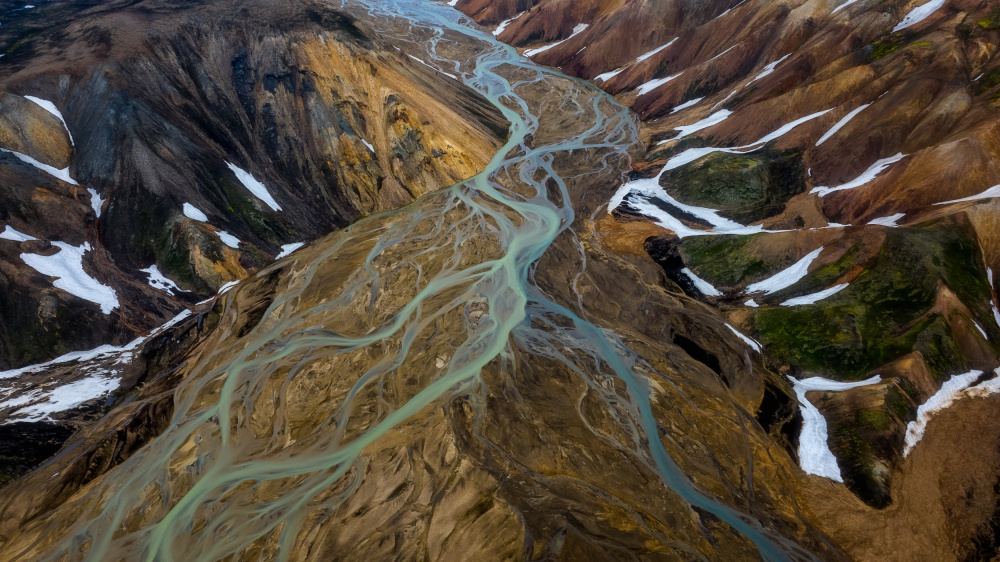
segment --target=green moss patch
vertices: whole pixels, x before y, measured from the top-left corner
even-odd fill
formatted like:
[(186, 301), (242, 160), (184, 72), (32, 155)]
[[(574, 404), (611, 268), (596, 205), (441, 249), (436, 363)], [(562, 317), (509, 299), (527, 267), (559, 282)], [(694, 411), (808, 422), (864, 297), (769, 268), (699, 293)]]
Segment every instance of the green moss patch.
[(1000, 29), (1000, 6), (997, 6), (988, 14), (976, 21), (976, 24), (981, 28), (987, 30)]
[(780, 151), (769, 147), (751, 154), (713, 153), (688, 165), (666, 172), (661, 180), (666, 190), (679, 200), (689, 204), (719, 209), (722, 215), (742, 223), (751, 223), (780, 213), (791, 196), (804, 192), (806, 172), (801, 151), (793, 150)]
[(951, 374), (966, 371), (968, 366), (957, 345), (951, 330), (943, 317), (935, 315), (932, 322), (917, 337), (914, 348), (922, 354), (927, 365), (935, 379), (940, 380)]
[(707, 280), (717, 287), (729, 290), (737, 290), (746, 283), (765, 278), (794, 262), (794, 256), (790, 255), (785, 259), (777, 262), (763, 258), (750, 248), (752, 242), (765, 234), (756, 234), (749, 236), (726, 235), (690, 237), (680, 241), (679, 250), (684, 263), (691, 268), (701, 277)]
[(975, 82), (975, 90), (977, 95), (988, 91), (1000, 84), (1000, 66), (999, 66), (987, 72)]
[(870, 47), (871, 49), (868, 55), (869, 61), (873, 62), (885, 57), (899, 49), (900, 45), (886, 41), (874, 42)]
[[(874, 368), (915, 350), (922, 352), (936, 377), (961, 371), (966, 364), (944, 319), (927, 313), (935, 303), (938, 283), (942, 281), (980, 318), (990, 318), (989, 295), (984, 266), (968, 226), (947, 218), (930, 227), (918, 229), (894, 229), (888, 233), (881, 250), (847, 289), (813, 305), (761, 309), (755, 316), (755, 327), (773, 357), (799, 371), (821, 374), (840, 379), (857, 380)], [(849, 259), (820, 270), (828, 285), (849, 263)], [(807, 277), (807, 285), (816, 285), (815, 272)], [(988, 323), (994, 338), (1000, 337), (1000, 330)], [(803, 292), (801, 283), (797, 292)]]

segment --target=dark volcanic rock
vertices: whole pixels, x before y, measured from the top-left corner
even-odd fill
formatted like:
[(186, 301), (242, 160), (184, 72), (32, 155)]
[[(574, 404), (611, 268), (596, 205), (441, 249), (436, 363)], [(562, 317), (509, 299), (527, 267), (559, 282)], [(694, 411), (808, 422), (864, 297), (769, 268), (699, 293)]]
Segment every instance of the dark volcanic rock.
[[(52, 101), (62, 113), (73, 136), (73, 146), (58, 119), (30, 101), (10, 93), (0, 95), (0, 148), (21, 152), (58, 169), (65, 168), (78, 185), (55, 178), (9, 153), (0, 154), (0, 231), (8, 225), (37, 239), (91, 245), (82, 262), (87, 274), (116, 292), (121, 305), (108, 316), (95, 304), (66, 293), (23, 263), (27, 243), (0, 239), (0, 370), (37, 362), (70, 351), (108, 343), (121, 344), (162, 323), (183, 308), (271, 262), (283, 244), (309, 241), (372, 213), (391, 209), (478, 172), (496, 149), (507, 126), (499, 112), (472, 90), (411, 60), (379, 40), (349, 16), (317, 1), (184, 3), (148, 0), (140, 2), (48, 2), (5, 16), (0, 36), (6, 55), (0, 68), (0, 89)], [(150, 287), (143, 269), (153, 265), (182, 289), (171, 294)], [(273, 206), (245, 188), (237, 167), (264, 185), (277, 204)], [(186, 203), (205, 214), (207, 221), (191, 219), (182, 212)], [(229, 247), (218, 234), (224, 231), (238, 240), (238, 248)]]

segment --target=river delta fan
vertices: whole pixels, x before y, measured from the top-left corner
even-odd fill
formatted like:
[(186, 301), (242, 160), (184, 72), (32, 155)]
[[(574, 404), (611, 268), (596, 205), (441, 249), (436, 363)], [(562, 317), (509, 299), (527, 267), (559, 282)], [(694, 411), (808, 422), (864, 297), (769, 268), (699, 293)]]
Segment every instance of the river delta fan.
[[(599, 2), (456, 0), (170, 2), (94, 5), (66, 0), (0, 14), (0, 89), (11, 90), (0, 109), (0, 173), (13, 182), (0, 213), (0, 278), (41, 314), (55, 297), (86, 320), (1, 371), (0, 560), (633, 559), (782, 560), (989, 559), (995, 552), (1000, 430), (996, 420), (1000, 315), (993, 274), (996, 264), (993, 143), (996, 124), (991, 65), (1000, 37), (991, 8), (935, 1), (887, 7), (860, 1)], [(146, 247), (128, 213), (149, 203), (150, 230), (168, 217), (166, 245)], [(975, 172), (934, 191), (919, 174), (949, 179), (946, 155)], [(147, 294), (157, 296), (142, 324), (134, 316)], [(929, 78), (955, 75), (972, 68), (961, 87)], [(2, 316), (0, 342), (12, 342), (10, 316)]]

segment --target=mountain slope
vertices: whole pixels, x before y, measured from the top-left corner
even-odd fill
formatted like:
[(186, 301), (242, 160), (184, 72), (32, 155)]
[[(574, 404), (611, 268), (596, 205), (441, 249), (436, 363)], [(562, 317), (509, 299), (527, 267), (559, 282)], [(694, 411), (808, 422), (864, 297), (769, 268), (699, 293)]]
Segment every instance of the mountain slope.
[[(8, 15), (0, 34), (7, 51), (0, 67), (0, 90), (6, 91), (5, 112), (22, 116), (7, 121), (0, 144), (61, 171), (62, 180), (9, 152), (2, 155), (7, 188), (0, 223), (41, 241), (0, 240), (4, 266), (0, 336), (0, 368), (16, 367), (105, 343), (122, 344), (160, 324), (185, 307), (272, 261), (284, 245), (308, 241), (366, 215), (396, 208), (419, 196), (474, 174), (488, 161), (507, 129), (502, 116), (470, 89), (387, 46), (345, 14), (311, 1), (284, 7), (272, 2), (185, 4), (154, 2), (81, 2), (47, 3)], [(46, 242), (60, 241), (85, 250), (77, 279), (105, 295), (105, 303), (79, 287), (74, 295), (54, 288), (44, 273), (25, 264), (21, 254), (48, 256), (54, 251)], [(71, 142), (58, 118), (18, 94), (51, 103), (72, 134)], [(168, 291), (154, 289), (148, 282), (161, 276)], [(142, 27), (143, 33), (121, 32)]]

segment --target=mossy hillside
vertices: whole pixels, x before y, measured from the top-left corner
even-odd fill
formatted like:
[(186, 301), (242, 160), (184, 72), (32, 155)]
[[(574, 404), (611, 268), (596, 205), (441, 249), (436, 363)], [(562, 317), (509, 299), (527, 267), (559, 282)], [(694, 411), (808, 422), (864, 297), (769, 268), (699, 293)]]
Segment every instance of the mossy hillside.
[(719, 87), (717, 82), (719, 78), (718, 75), (713, 73), (710, 78), (699, 77), (692, 82), (682, 99), (690, 99), (704, 97), (718, 91)]
[[(984, 265), (966, 226), (946, 219), (931, 227), (916, 229), (891, 229), (879, 253), (846, 289), (814, 305), (760, 309), (755, 317), (755, 326), (772, 356), (797, 372), (817, 373), (843, 380), (856, 380), (878, 366), (915, 350), (923, 353), (936, 375), (958, 372), (963, 365), (955, 339), (943, 317), (927, 314), (936, 301), (938, 282), (942, 281), (982, 319), (989, 313), (989, 296)], [(816, 284), (812, 274), (795, 290), (785, 290), (786, 295), (805, 292), (800, 287)], [(997, 338), (1000, 330), (991, 325), (989, 331)], [(835, 269), (823, 275), (834, 278)]]
[(896, 379), (897, 384), (889, 387), (886, 392), (885, 397), (885, 407), (900, 420), (904, 422), (908, 422), (916, 418), (917, 404), (920, 400), (915, 386), (911, 380), (907, 378), (900, 377)]
[[(686, 266), (717, 287), (729, 291), (740, 291), (750, 284), (767, 278), (792, 265), (797, 257), (790, 251), (765, 257), (756, 248), (767, 245), (767, 233), (746, 236), (736, 235), (702, 236), (683, 239), (679, 244), (680, 253)], [(822, 290), (841, 277), (857, 263), (862, 247), (858, 242), (836, 261), (822, 266), (794, 287), (797, 292), (808, 292)], [(772, 299), (775, 303), (785, 300), (779, 292), (777, 297)]]
[(847, 487), (867, 504), (881, 509), (891, 503), (889, 467), (901, 456), (903, 439), (907, 422), (915, 418), (916, 403), (911, 396), (916, 394), (912, 384), (907, 378), (893, 378), (883, 385), (869, 389), (857, 389), (833, 396), (832, 400), (839, 403), (826, 411), (830, 425), (830, 447), (835, 454)]
[(913, 348), (921, 353), (930, 371), (936, 380), (943, 382), (949, 375), (968, 370), (968, 363), (962, 355), (955, 340), (955, 336), (944, 318), (939, 315), (934, 315), (933, 320), (917, 337)]
[(0, 316), (4, 321), (0, 326), (0, 370), (38, 363), (51, 358), (82, 349), (92, 349), (106, 342), (101, 341), (119, 315), (119, 311), (113, 311), (111, 315), (102, 314), (98, 305), (56, 289), (48, 290), (40, 296), (33, 293), (30, 287), (19, 285), (0, 271)]
[(751, 223), (780, 213), (788, 199), (804, 191), (806, 173), (801, 151), (793, 149), (782, 151), (767, 147), (763, 150), (747, 154), (717, 152), (704, 157), (688, 165), (666, 172), (660, 182), (666, 190), (679, 200), (688, 204), (719, 209), (722, 215), (742, 223)]
[[(815, 270), (805, 279), (797, 285), (796, 289), (806, 293), (815, 292), (828, 288), (845, 275), (859, 260), (859, 255), (863, 249), (861, 241), (851, 247), (839, 258), (835, 261), (821, 266)], [(777, 295), (778, 299), (784, 300), (780, 291)]]
[(265, 205), (256, 199), (244, 186), (231, 176), (231, 172), (227, 168), (217, 179), (221, 191), (222, 199), (216, 202), (219, 208), (223, 208), (242, 219), (251, 232), (258, 237), (274, 245), (280, 245), (282, 237), (279, 233), (291, 230), (291, 226), (278, 217), (270, 215), (270, 208), (265, 212), (260, 208)]
[(782, 259), (774, 260), (762, 257), (752, 249), (755, 241), (766, 234), (755, 234), (750, 236), (730, 235), (689, 237), (682, 240), (678, 246), (683, 262), (700, 276), (719, 288), (733, 291), (738, 290), (748, 283), (765, 278), (794, 262), (794, 256), (790, 254)]
[[(210, 294), (214, 292), (213, 288), (197, 274), (190, 248), (192, 234), (184, 229), (182, 223), (178, 222), (170, 229), (164, 231), (152, 242), (155, 259), (163, 273), (183, 287), (189, 288), (199, 294)], [(212, 261), (221, 261), (223, 256), (214, 245), (204, 244), (206, 258)]]
[[(863, 259), (864, 242), (860, 241), (852, 246), (838, 259), (830, 263), (820, 266), (814, 270), (806, 277), (787, 289), (770, 294), (756, 297), (757, 303), (777, 305), (794, 296), (822, 291), (832, 286), (843, 277)], [(744, 285), (772, 276), (795, 261), (794, 259), (786, 259), (781, 261), (779, 266), (773, 266), (769, 267), (766, 274), (744, 280)]]
[[(846, 423), (834, 426), (831, 433), (832, 449), (837, 457), (846, 486), (865, 503), (875, 508), (884, 508), (891, 503), (887, 470), (883, 469), (879, 457), (875, 454), (872, 441), (855, 426)], [(877, 410), (865, 410), (872, 416), (884, 416), (885, 424), (889, 423), (889, 415)]]

